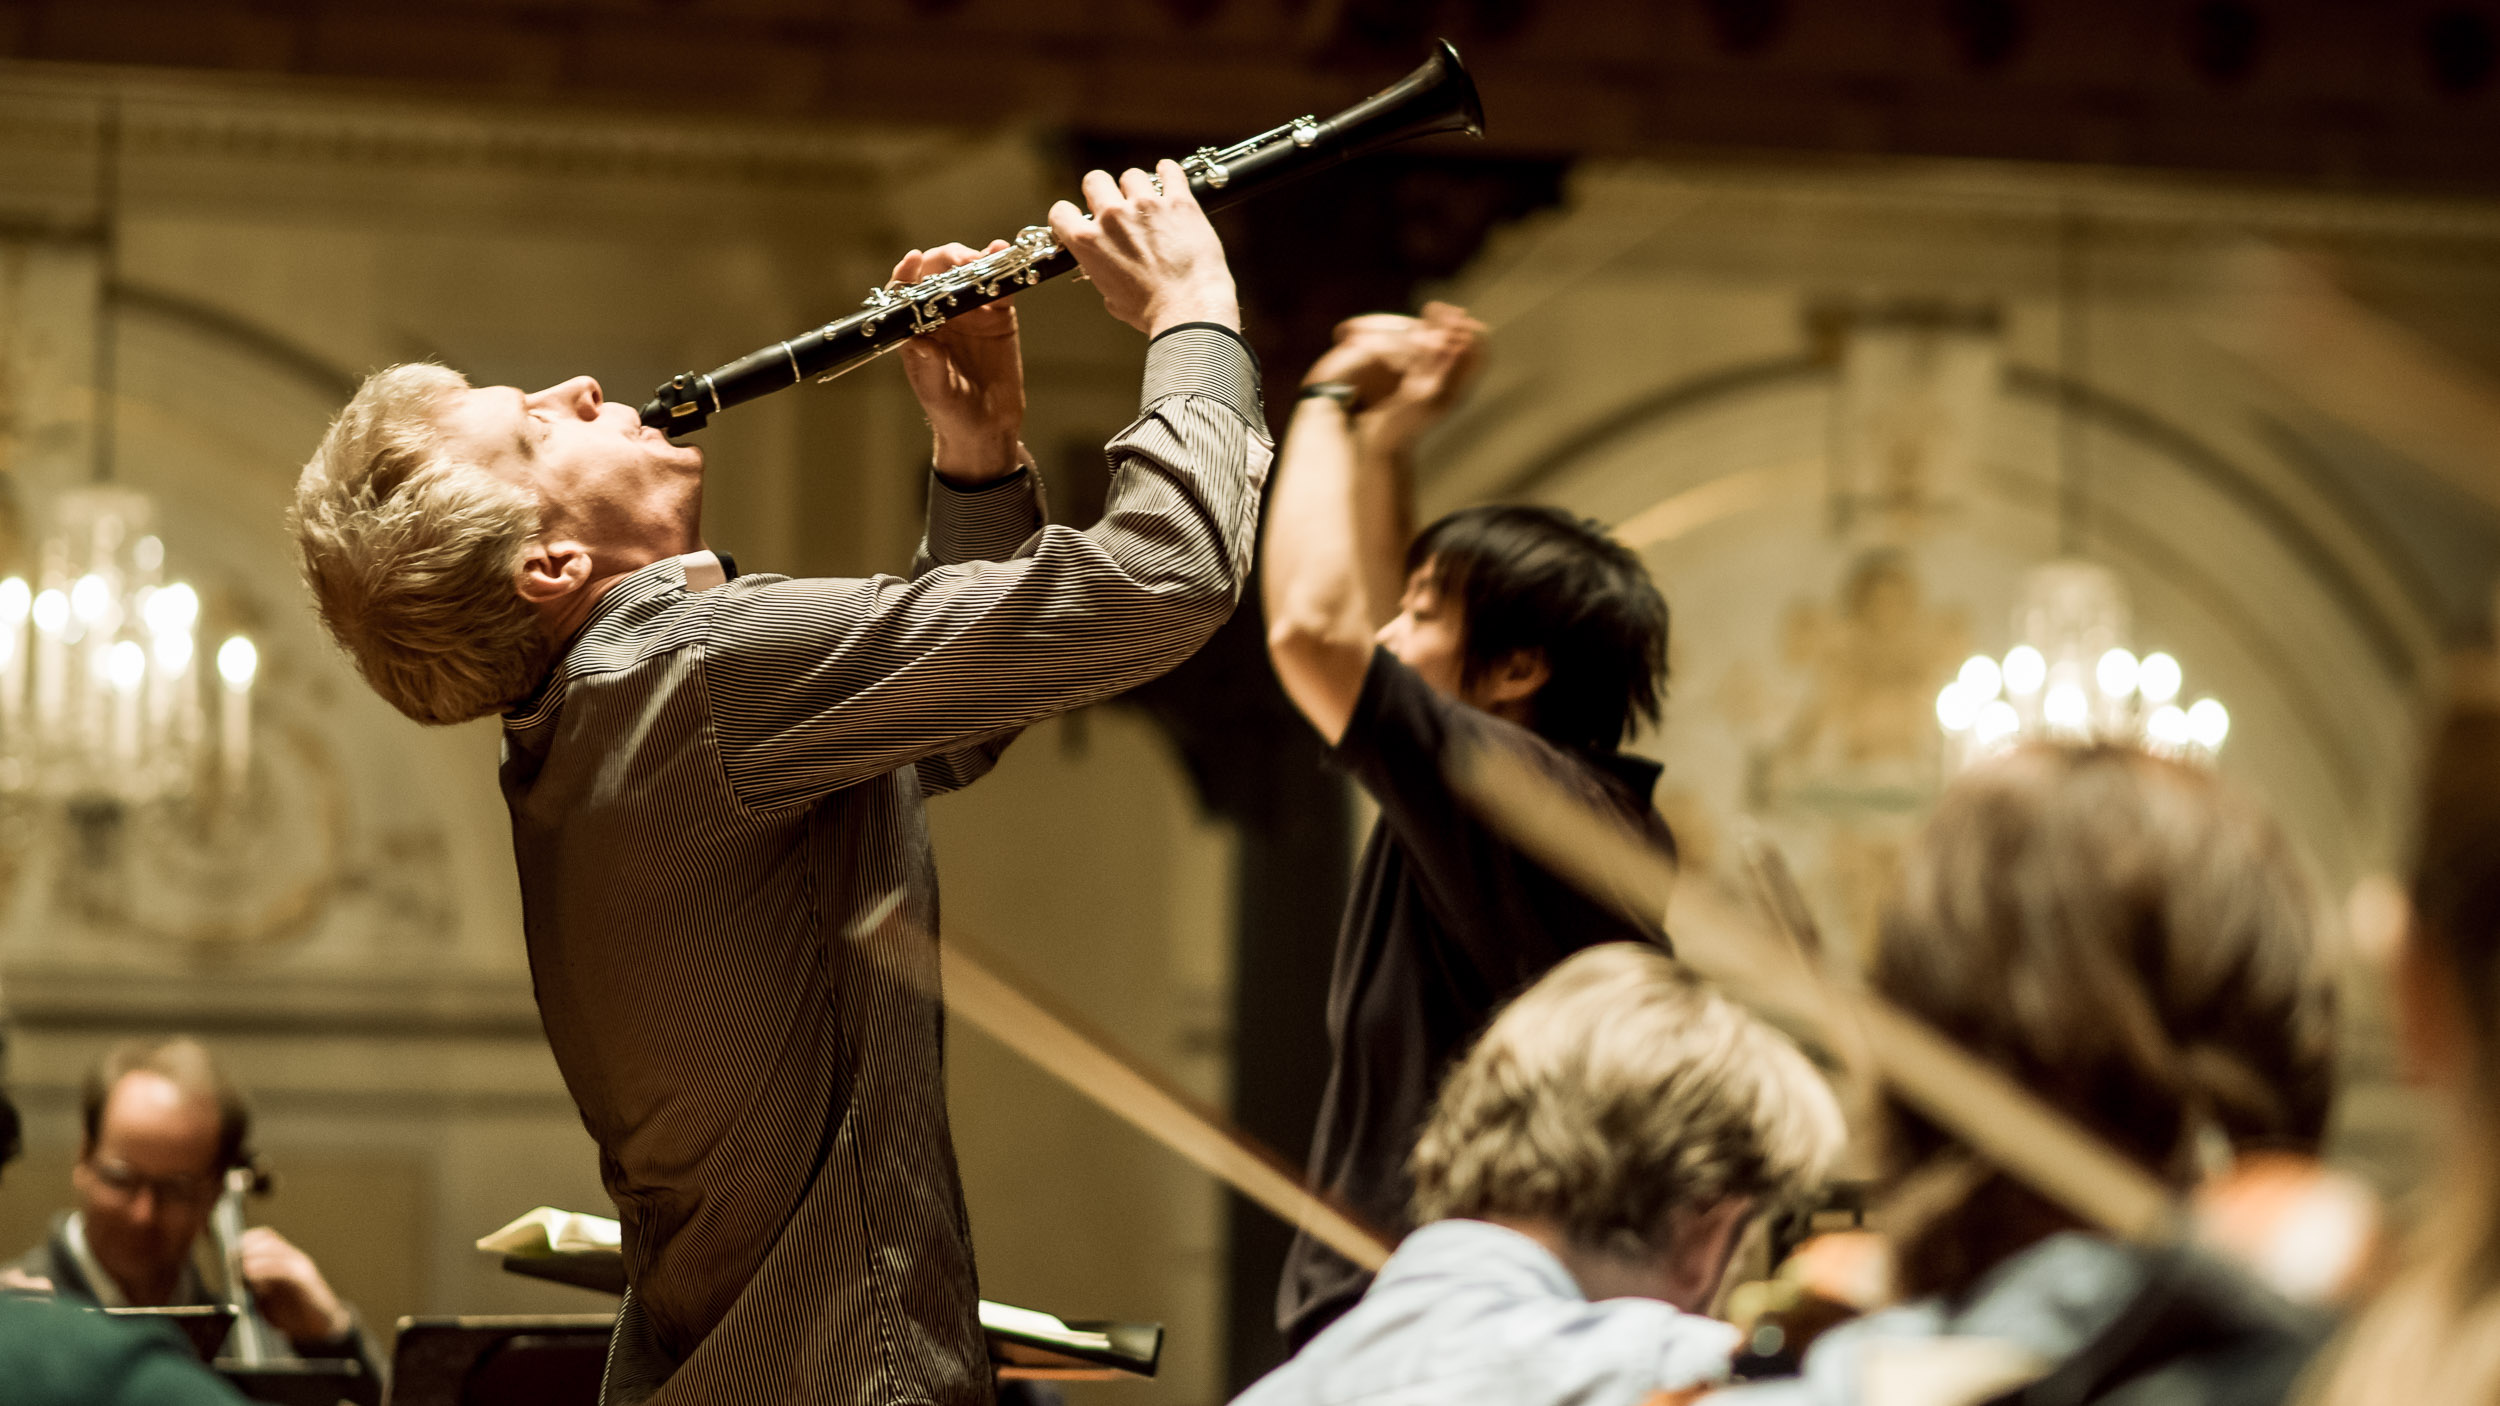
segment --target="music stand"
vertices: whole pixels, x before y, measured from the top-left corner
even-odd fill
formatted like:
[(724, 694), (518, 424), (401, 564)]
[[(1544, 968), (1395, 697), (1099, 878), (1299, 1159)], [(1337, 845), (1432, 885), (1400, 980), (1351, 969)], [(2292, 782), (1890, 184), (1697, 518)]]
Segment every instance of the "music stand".
[(100, 1309), (107, 1317), (127, 1321), (160, 1323), (179, 1329), (201, 1362), (210, 1361), (230, 1332), (237, 1315), (231, 1304), (214, 1304), (161, 1307), (129, 1307)]
[(614, 1314), (426, 1316), (400, 1318), (394, 1360), (392, 1406), (597, 1406)]
[(353, 1359), (314, 1359), (246, 1365), (232, 1359), (220, 1359), (213, 1364), (215, 1371), (247, 1399), (275, 1406), (335, 1406), (357, 1399), (366, 1374), (361, 1363)]

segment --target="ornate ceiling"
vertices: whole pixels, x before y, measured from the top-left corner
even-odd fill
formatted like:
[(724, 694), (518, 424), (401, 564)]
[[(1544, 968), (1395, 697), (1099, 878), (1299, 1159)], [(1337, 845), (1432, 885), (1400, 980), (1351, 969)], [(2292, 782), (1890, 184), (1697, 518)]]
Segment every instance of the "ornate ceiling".
[(2490, 6), (2458, 0), (2113, 0), (2054, 5), (2035, 0), (1669, 0), (1568, 4), (1553, 0), (1112, 0), (1081, 5), (978, 0), (442, 0), (418, 7), (351, 0), (0, 0), (0, 56), (26, 61), (214, 70), (640, 108), (973, 123), (1032, 118), (1092, 133), (1151, 138), (1220, 135), (1267, 125), (1278, 113), (1323, 108), (1409, 64), (1430, 34), (1454, 37), (1483, 81), (1498, 147), (1529, 153), (1627, 155), (1724, 151), (1949, 156), (2141, 166), (2379, 187), (2500, 189), (2500, 33)]

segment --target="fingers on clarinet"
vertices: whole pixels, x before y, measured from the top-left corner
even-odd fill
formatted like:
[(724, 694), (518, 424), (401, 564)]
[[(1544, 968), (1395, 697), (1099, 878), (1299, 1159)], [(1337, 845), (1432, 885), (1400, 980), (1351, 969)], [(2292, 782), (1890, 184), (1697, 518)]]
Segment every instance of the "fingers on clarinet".
[(1122, 202), (1121, 185), (1106, 171), (1096, 169), (1087, 173), (1082, 182), (1081, 189), (1091, 210), (1099, 215), (1106, 207)]
[(892, 281), (907, 284), (917, 282), (920, 275), (922, 256), (922, 251), (915, 249), (909, 252), (898, 261), (891, 275)]
[(1008, 247), (1008, 242), (1003, 239), (994, 239), (981, 251), (984, 256), (1003, 250)]
[(1176, 201), (1192, 205), (1196, 204), (1193, 190), (1189, 183), (1186, 171), (1174, 159), (1166, 158), (1159, 161), (1157, 167), (1157, 178), (1160, 182), (1164, 193)]
[(1064, 247), (1071, 248), (1093, 238), (1095, 227), (1075, 204), (1065, 199), (1054, 203), (1047, 212), (1046, 220), (1056, 240)]
[(1129, 168), (1120, 176), (1119, 186), (1123, 194), (1132, 201), (1148, 199), (1158, 194), (1154, 178), (1138, 168)]

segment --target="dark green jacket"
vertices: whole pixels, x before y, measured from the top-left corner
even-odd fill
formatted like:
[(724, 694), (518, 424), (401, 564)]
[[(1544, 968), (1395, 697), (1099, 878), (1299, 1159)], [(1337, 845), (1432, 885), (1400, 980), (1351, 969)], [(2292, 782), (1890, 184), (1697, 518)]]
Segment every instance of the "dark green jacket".
[(0, 1377), (9, 1406), (242, 1406), (245, 1398), (199, 1363), (179, 1332), (163, 1325), (130, 1323), (55, 1301), (0, 1295)]

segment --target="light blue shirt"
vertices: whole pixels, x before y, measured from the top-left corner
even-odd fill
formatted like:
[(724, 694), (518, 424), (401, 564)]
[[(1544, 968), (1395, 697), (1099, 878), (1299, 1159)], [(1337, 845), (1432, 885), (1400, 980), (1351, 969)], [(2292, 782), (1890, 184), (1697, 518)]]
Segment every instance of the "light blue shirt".
[(1486, 1222), (1452, 1219), (1432, 1223), (1408, 1235), (1360, 1301), (1288, 1362), (1252, 1386), (1234, 1406), (1566, 1406), (1632, 1406), (1653, 1393), (1724, 1378), (1740, 1337), (1732, 1326), (1647, 1298), (1620, 1298), (1591, 1303), (1552, 1253), (1525, 1235)]
[(2078, 1232), (2054, 1235), (2003, 1263), (1983, 1278), (1958, 1313), (1936, 1299), (1924, 1299), (1842, 1324), (1818, 1338), (1807, 1352), (1800, 1377), (1746, 1386), (1711, 1398), (1715, 1406), (1856, 1406), (1867, 1355), (1881, 1343), (1956, 1337), (1992, 1339), (2031, 1353), (2047, 1365), (2066, 1361), (2111, 1325), (2147, 1282), (2147, 1271), (2139, 1258), (2123, 1247)]

